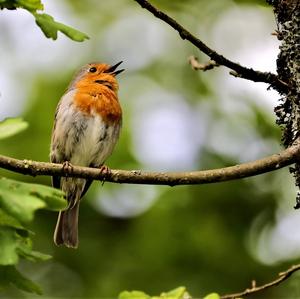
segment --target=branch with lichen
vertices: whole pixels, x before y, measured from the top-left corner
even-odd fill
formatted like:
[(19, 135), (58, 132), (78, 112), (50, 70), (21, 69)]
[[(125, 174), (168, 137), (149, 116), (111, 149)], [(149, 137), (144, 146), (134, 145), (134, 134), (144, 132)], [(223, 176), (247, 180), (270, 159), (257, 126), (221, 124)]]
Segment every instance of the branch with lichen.
[(149, 172), (137, 170), (111, 170), (105, 174), (101, 169), (75, 166), (65, 168), (63, 164), (59, 164), (26, 160), (20, 160), (4, 156), (0, 156), (0, 168), (5, 169), (19, 173), (35, 176), (39, 175), (56, 176), (65, 176), (112, 182), (117, 183), (140, 184), (165, 185), (173, 186), (180, 185), (206, 184), (211, 183), (221, 182), (249, 177), (276, 170), (295, 163), (300, 155), (300, 144), (297, 144), (279, 153), (261, 159), (246, 163), (218, 169), (184, 172)]
[[(289, 87), (287, 91), (281, 94), (279, 105), (274, 109), (277, 117), (277, 124), (280, 125), (283, 130), (282, 142), (285, 147), (291, 146), (300, 135), (300, 45), (299, 41), (300, 29), (300, 0), (275, 0), (267, 0), (267, 2), (273, 5), (275, 15), (278, 24), (277, 37), (281, 41), (280, 50), (277, 60), (277, 72), (280, 80), (287, 82)], [(300, 163), (296, 163), (294, 167), (290, 169), (291, 173), (294, 175), (297, 187), (300, 188)], [(298, 191), (296, 208), (300, 208), (300, 191)]]

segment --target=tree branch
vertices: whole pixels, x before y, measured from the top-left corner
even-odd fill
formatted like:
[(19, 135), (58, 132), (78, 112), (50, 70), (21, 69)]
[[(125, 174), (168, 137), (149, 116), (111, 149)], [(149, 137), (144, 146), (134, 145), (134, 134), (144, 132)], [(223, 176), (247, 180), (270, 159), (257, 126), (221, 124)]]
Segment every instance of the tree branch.
[(59, 164), (32, 161), (30, 160), (20, 160), (0, 155), (0, 168), (10, 170), (19, 173), (35, 176), (39, 175), (58, 176), (65, 176), (82, 178), (119, 183), (139, 184), (168, 185), (172, 186), (179, 185), (205, 184), (233, 180), (253, 176), (282, 168), (291, 164), (295, 163), (300, 155), (300, 144), (297, 144), (279, 153), (254, 161), (224, 168), (209, 170), (185, 172), (146, 172), (138, 170), (133, 170), (129, 171), (123, 170), (113, 170), (108, 174), (103, 174), (100, 169), (91, 168), (85, 167), (73, 166), (71, 171)]
[(156, 17), (160, 19), (168, 24), (179, 33), (180, 37), (189, 41), (201, 51), (210, 57), (210, 59), (216, 62), (216, 64), (222, 65), (227, 67), (236, 72), (239, 76), (238, 77), (250, 80), (256, 82), (262, 82), (270, 84), (273, 88), (280, 92), (284, 92), (287, 91), (288, 86), (286, 83), (279, 79), (277, 75), (270, 72), (263, 72), (248, 68), (234, 62), (219, 54), (214, 50), (210, 48), (199, 39), (193, 35), (181, 25), (176, 21), (163, 12), (159, 10), (146, 0), (134, 0), (143, 8), (144, 8), (150, 12)]
[(246, 289), (245, 291), (238, 293), (226, 295), (221, 296), (221, 299), (230, 299), (239, 298), (256, 293), (263, 291), (274, 286), (278, 285), (287, 279), (295, 272), (299, 270), (300, 270), (300, 264), (296, 265), (294, 265), (291, 267), (286, 271), (279, 273), (279, 278), (275, 279), (274, 281), (270, 282), (258, 287), (254, 284), (250, 289)]

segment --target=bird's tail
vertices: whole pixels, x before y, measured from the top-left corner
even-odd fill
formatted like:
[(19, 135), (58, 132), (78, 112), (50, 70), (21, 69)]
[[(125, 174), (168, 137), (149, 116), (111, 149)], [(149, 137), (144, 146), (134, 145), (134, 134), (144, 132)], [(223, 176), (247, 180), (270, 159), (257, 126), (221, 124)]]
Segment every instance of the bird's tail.
[(58, 218), (54, 234), (54, 243), (59, 246), (60, 245), (64, 245), (71, 248), (77, 248), (78, 246), (78, 223), (79, 207), (80, 201), (78, 200), (73, 206), (69, 207), (65, 210), (60, 212)]

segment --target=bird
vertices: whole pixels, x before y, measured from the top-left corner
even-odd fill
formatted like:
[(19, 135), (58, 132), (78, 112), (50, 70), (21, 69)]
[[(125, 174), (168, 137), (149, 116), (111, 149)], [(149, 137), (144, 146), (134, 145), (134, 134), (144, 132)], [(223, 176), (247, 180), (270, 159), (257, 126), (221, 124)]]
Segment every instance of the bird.
[[(122, 122), (122, 109), (118, 97), (118, 90), (119, 88), (116, 76), (125, 70), (116, 70), (122, 61), (113, 65), (99, 62), (89, 63), (82, 67), (74, 76), (65, 92), (58, 103), (55, 114), (52, 132), (50, 150), (50, 162), (63, 164), (63, 168), (72, 168), (74, 165), (98, 168), (105, 171), (109, 170), (104, 164), (105, 160), (110, 156), (119, 138)], [(57, 246), (62, 245), (71, 248), (78, 248), (78, 221), (80, 201), (90, 187), (92, 180), (79, 178), (52, 176), (52, 186), (56, 188), (60, 188), (64, 193), (68, 204), (66, 209), (59, 212), (54, 234), (54, 242)]]

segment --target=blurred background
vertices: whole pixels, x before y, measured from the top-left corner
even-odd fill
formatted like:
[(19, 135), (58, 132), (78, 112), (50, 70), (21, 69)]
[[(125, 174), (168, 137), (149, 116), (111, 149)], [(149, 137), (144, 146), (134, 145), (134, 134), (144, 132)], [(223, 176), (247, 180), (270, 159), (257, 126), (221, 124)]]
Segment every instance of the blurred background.
[[(61, 34), (56, 42), (46, 39), (29, 13), (21, 11), (0, 11), (0, 52), (0, 119), (13, 116), (22, 116), (30, 125), (29, 129), (15, 137), (2, 141), (0, 146), (1, 154), (35, 160), (48, 161), (51, 130), (56, 106), (75, 70), (90, 61), (101, 61), (113, 64), (123, 59), (126, 71), (119, 76), (120, 90), (119, 94), (124, 112), (124, 123), (121, 137), (112, 157), (106, 163), (110, 168), (153, 170), (161, 171), (211, 169), (249, 161), (280, 151), (280, 129), (276, 126), (273, 109), (280, 97), (266, 85), (235, 78), (228, 74), (228, 69), (221, 67), (207, 72), (193, 71), (188, 63), (188, 57), (195, 54), (202, 63), (209, 59), (187, 42), (180, 39), (177, 33), (131, 0), (96, 1), (44, 0), (46, 13), (53, 15), (56, 20), (77, 28), (90, 36), (90, 40), (80, 43), (73, 42)], [(120, 291), (138, 289), (154, 295), (184, 284), (195, 298), (216, 290), (221, 294), (239, 291), (249, 287), (253, 278), (260, 284), (272, 280), (277, 273), (289, 267), (300, 255), (300, 214), (293, 209), (296, 191), (288, 169), (243, 180), (211, 185), (170, 187), (162, 186), (143, 186), (94, 183), (81, 205), (80, 218), (80, 245), (78, 250), (54, 247), (52, 239), (57, 214), (40, 210), (31, 228), (34, 232), (35, 249), (53, 255), (53, 260), (37, 264), (21, 263), (20, 269), (42, 285), (44, 292), (43, 298), (59, 297), (64, 298), (115, 298)], [(271, 33), (276, 27), (272, 8), (264, 5), (264, 1), (200, 0), (151, 1), (173, 17), (210, 46), (230, 59), (263, 71), (275, 71), (279, 42)], [(297, 274), (282, 285), (260, 294), (260, 298), (280, 297), (289, 293), (290, 297), (300, 296)], [(28, 177), (1, 170), (1, 175), (25, 181), (50, 185), (50, 177)], [(33, 294), (27, 294), (11, 289), (2, 294), (3, 298), (33, 298)]]

